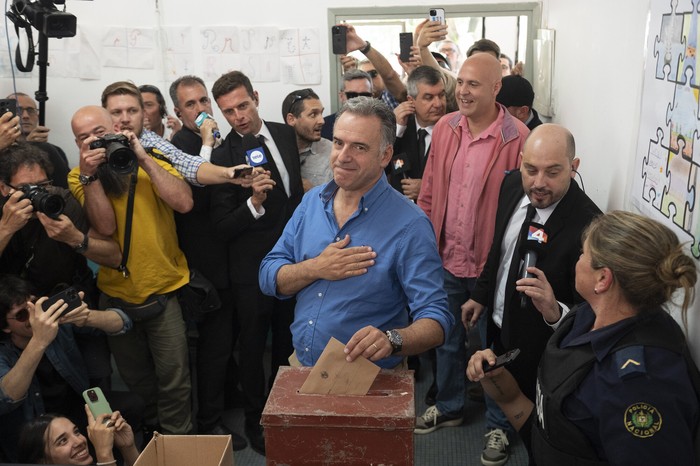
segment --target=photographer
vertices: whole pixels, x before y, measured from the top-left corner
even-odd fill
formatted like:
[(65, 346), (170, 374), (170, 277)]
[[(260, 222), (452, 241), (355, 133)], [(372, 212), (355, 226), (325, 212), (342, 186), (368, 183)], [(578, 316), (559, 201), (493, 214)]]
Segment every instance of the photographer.
[[(75, 423), (81, 423), (84, 418), (84, 403), (80, 394), (90, 387), (87, 366), (75, 341), (76, 333), (94, 333), (98, 330), (113, 335), (125, 333), (131, 328), (131, 320), (120, 310), (93, 311), (83, 301), (77, 308), (63, 314), (68, 307), (62, 299), (44, 309), (45, 297), (32, 302), (34, 294), (30, 283), (13, 275), (2, 275), (0, 279), (0, 329), (2, 333), (0, 344), (0, 449), (2, 454), (13, 460), (20, 428), (22, 424), (47, 411), (60, 413), (68, 417)], [(108, 392), (110, 401), (135, 423), (143, 409), (142, 401), (130, 393)]]
[[(4, 198), (0, 220), (0, 268), (5, 272), (21, 275), (34, 284), (40, 294), (53, 294), (57, 286), (73, 285), (90, 294), (94, 289), (92, 272), (87, 265), (86, 258), (109, 267), (118, 267), (122, 255), (117, 243), (90, 230), (80, 205), (66, 189), (51, 186), (52, 166), (45, 154), (31, 144), (17, 143), (0, 152), (0, 192)], [(42, 207), (50, 211), (41, 212)]]

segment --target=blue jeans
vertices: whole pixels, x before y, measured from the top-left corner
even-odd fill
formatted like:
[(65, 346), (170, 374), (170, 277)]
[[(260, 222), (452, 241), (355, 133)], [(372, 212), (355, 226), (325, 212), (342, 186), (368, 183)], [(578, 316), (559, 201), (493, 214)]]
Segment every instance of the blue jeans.
[[(494, 400), (484, 393), (484, 397), (486, 408), (486, 429), (489, 431), (496, 428), (501, 429), (511, 435), (515, 432), (503, 412)], [(485, 308), (478, 322), (478, 329), (480, 338), (484, 347), (486, 348), (488, 319), (491, 317), (487, 311)]]
[(443, 345), (436, 348), (436, 379), (437, 387), (436, 406), (441, 414), (451, 416), (459, 416), (463, 414), (466, 384), (466, 332), (464, 327), (461, 323), (461, 305), (468, 300), (476, 282), (476, 278), (459, 278), (444, 269), (444, 285), (448, 298), (449, 309), (455, 319), (455, 324), (446, 337)]

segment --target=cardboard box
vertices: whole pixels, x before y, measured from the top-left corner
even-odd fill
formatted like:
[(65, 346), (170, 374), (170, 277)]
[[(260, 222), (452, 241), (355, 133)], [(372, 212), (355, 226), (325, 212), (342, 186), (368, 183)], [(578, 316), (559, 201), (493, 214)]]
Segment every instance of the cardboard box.
[(156, 432), (151, 440), (135, 462), (134, 466), (234, 466), (232, 444), (230, 435), (163, 435)]
[(263, 413), (261, 422), (265, 430), (266, 457), (268, 466), (297, 465), (413, 465), (414, 455), (414, 429), (415, 419), (413, 371), (399, 371), (381, 370), (366, 396), (299, 394), (299, 390), (312, 368), (306, 367), (280, 367)]

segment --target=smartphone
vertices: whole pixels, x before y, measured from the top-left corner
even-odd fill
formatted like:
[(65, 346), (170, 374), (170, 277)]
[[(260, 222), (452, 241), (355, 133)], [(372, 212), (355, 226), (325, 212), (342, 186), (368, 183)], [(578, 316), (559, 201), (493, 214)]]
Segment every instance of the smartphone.
[[(96, 418), (103, 414), (112, 414), (112, 410), (102, 391), (99, 387), (93, 387), (84, 391), (82, 395), (94, 418)], [(106, 418), (104, 424), (108, 424), (111, 420)]]
[(520, 349), (516, 348), (505, 353), (497, 357), (496, 362), (493, 366), (489, 365), (487, 361), (483, 361), (483, 372), (486, 373), (503, 366), (508, 364), (515, 360), (520, 353)]
[(253, 169), (252, 165), (251, 167), (244, 167), (239, 169), (235, 169), (234, 172), (233, 179), (238, 178), (246, 176), (251, 174), (253, 170)]
[(6, 112), (10, 112), (14, 118), (17, 114), (17, 99), (0, 99), (0, 116), (5, 114)]
[(429, 10), (429, 19), (432, 21), (439, 21), (441, 24), (445, 24), (445, 12), (443, 8), (433, 8)]
[(332, 37), (332, 44), (333, 54), (339, 55), (340, 54), (347, 54), (347, 26), (337, 25), (331, 27)]
[(410, 60), (411, 52), (411, 48), (413, 45), (413, 32), (403, 32), (399, 33), (400, 47), (400, 60), (405, 63), (408, 63)]
[(63, 299), (68, 306), (61, 314), (62, 316), (78, 307), (83, 303), (78, 292), (74, 287), (69, 287), (64, 290), (48, 298), (42, 305), (42, 309), (45, 311), (52, 305), (56, 303), (59, 299)]

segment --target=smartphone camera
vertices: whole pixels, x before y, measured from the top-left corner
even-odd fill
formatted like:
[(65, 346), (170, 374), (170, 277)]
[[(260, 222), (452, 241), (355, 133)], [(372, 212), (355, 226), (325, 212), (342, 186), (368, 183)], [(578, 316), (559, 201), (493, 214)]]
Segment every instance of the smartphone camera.
[(94, 403), (96, 403), (98, 400), (99, 399), (97, 394), (96, 394), (95, 390), (91, 389), (87, 391), (87, 395), (90, 401)]
[(436, 16), (437, 15), (437, 11), (434, 9), (430, 9), (429, 11), (429, 15), (432, 17)]

